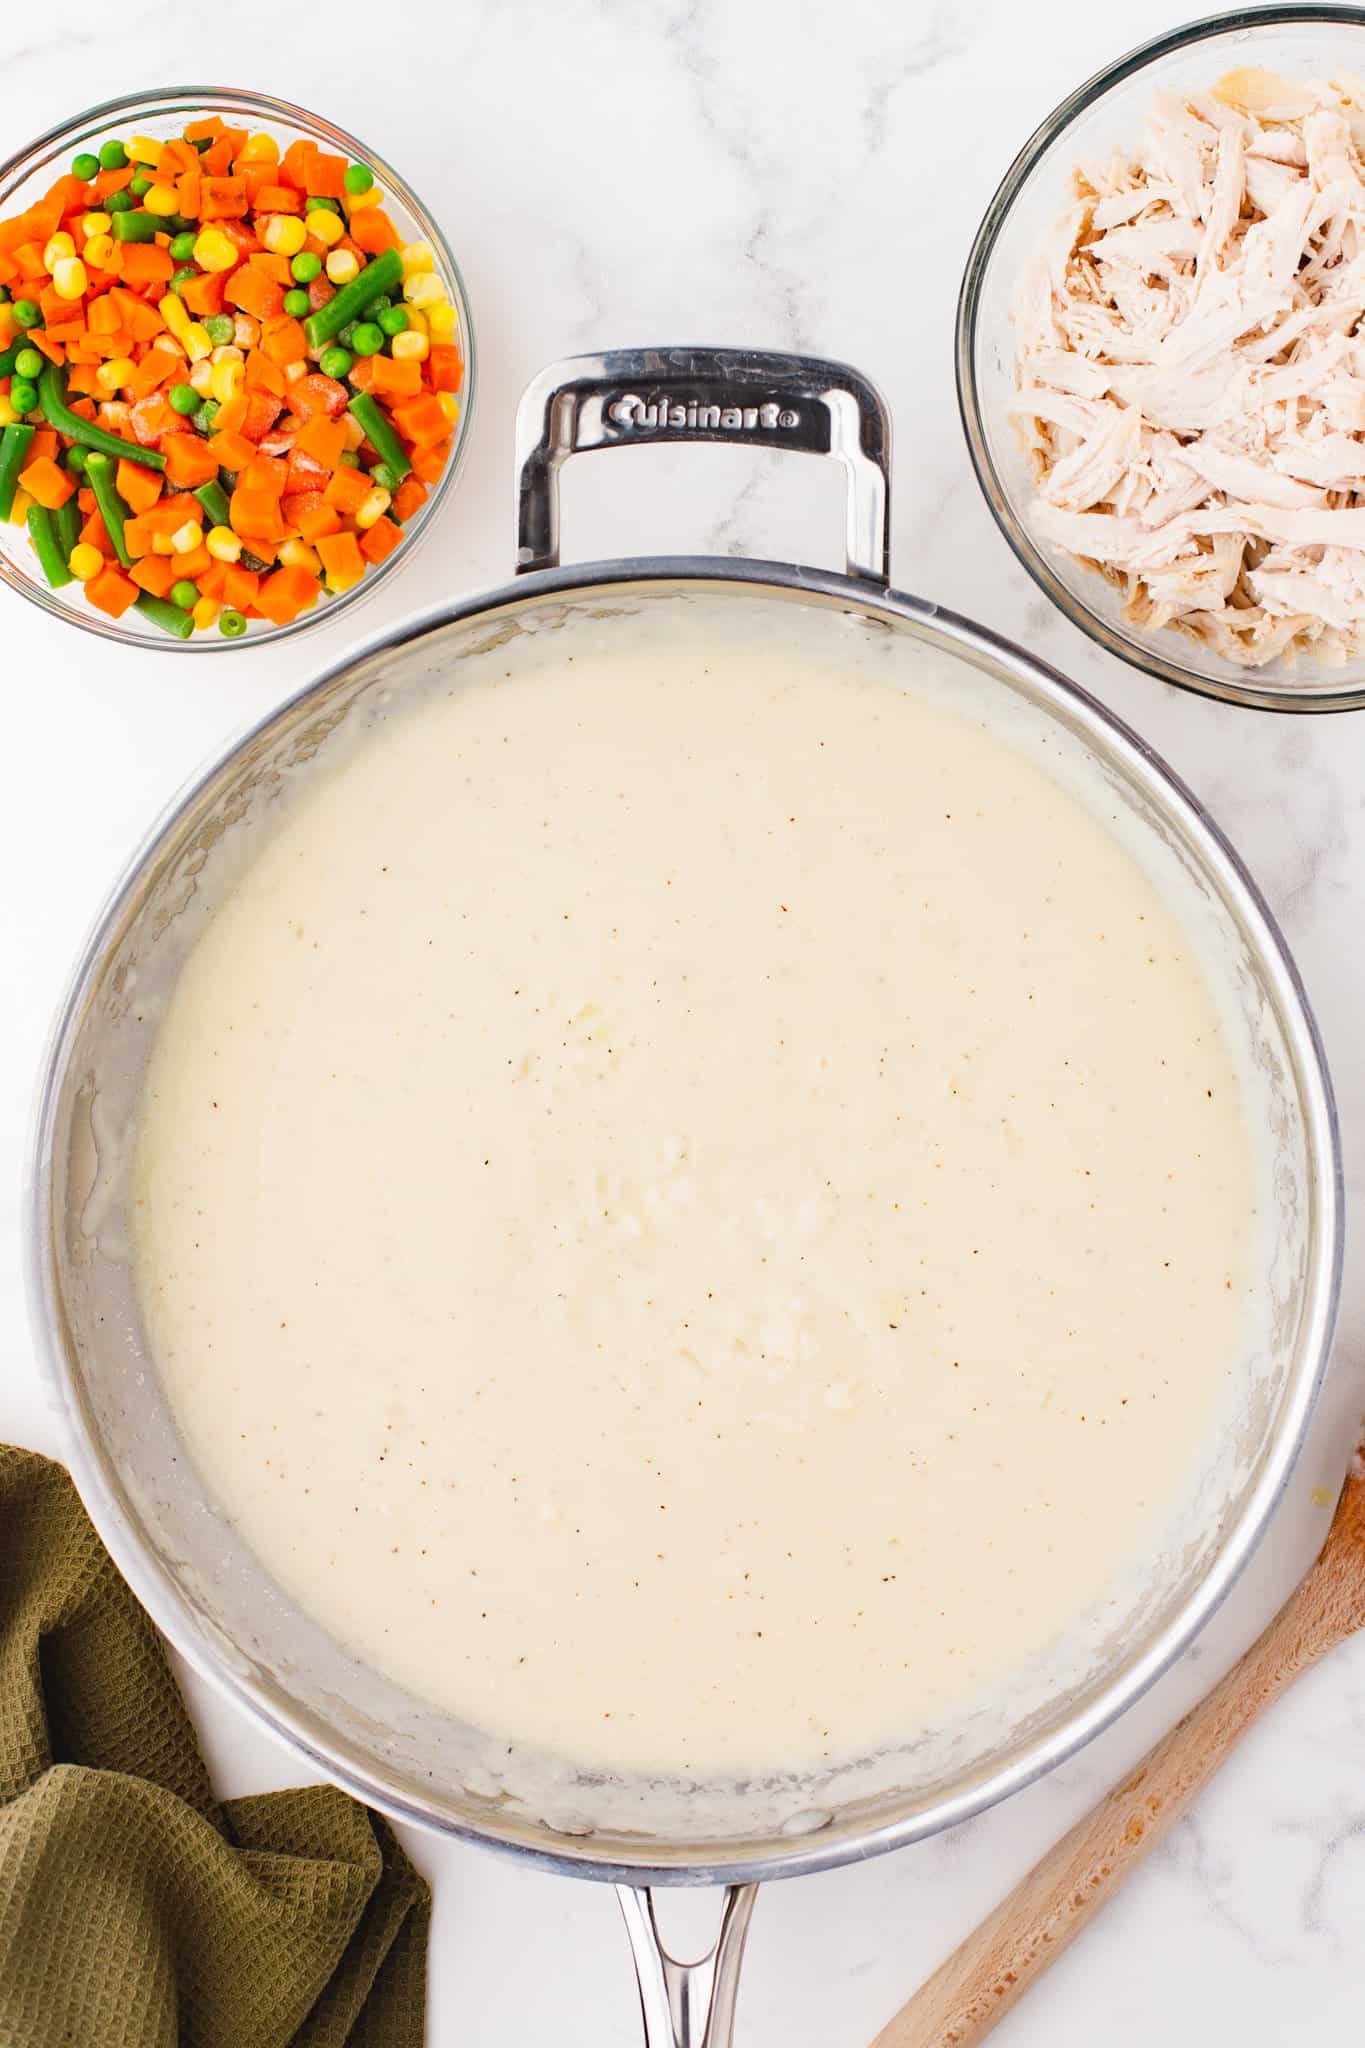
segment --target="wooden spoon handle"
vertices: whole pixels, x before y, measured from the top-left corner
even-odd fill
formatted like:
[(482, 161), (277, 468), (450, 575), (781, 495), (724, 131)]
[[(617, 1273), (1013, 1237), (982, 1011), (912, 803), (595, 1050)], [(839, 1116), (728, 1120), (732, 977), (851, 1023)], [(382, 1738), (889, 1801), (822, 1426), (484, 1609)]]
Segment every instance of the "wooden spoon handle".
[(1323, 1559), (1243, 1659), (1142, 1761), (1131, 1774), (1049, 1851), (881, 2031), (871, 2048), (966, 2048), (981, 2041), (1060, 1954), (1190, 1805), (1251, 1723), (1346, 1630), (1334, 1625), (1336, 1602), (1322, 1582)]

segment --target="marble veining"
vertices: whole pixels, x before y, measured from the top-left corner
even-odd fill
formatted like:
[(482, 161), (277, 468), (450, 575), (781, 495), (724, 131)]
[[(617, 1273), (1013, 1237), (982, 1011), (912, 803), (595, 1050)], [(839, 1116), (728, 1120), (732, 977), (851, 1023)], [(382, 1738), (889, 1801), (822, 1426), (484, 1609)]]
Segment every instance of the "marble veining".
[[(465, 268), (481, 345), (482, 392), (467, 470), (434, 540), (374, 598), (358, 624), (365, 635), (441, 594), (505, 582), (512, 563), (511, 417), (522, 384), (555, 355), (669, 339), (796, 347), (853, 361), (886, 390), (895, 421), (894, 579), (1023, 642), (1111, 705), (1168, 756), (1240, 847), (1286, 930), (1319, 1016), (1338, 1088), (1353, 1209), (1365, 1165), (1365, 716), (1292, 720), (1225, 708), (1169, 690), (1098, 653), (1043, 601), (1000, 541), (971, 476), (953, 400), (951, 338), (956, 288), (976, 224), (1007, 162), (1047, 110), (1104, 62), (1183, 18), (1179, 0), (1047, 0), (1027, 9), (1003, 0), (846, 0), (835, 10), (804, 0), (408, 0), (386, 12), (334, 0), (324, 14), (238, 0), (229, 37), (212, 11), (69, 0), (58, 22), (0, 9), (0, 150), (116, 92), (223, 75), (329, 113), (395, 161), (439, 215)], [(1001, 2048), (1144, 2048), (1153, 2039), (1277, 2048), (1358, 2028), (1358, 1944), (1365, 1919), (1365, 1642), (1346, 1645), (1281, 1703), (1100, 1923), (1000, 2029)], [(9, 775), (1, 808), (0, 1225), (0, 1433), (61, 1452), (37, 1379), (18, 1278), (19, 1176), (35, 1064), (71, 957), (114, 872), (164, 801), (206, 753), (344, 648), (348, 627), (205, 667), (100, 647), (2, 591)], [(759, 1899), (738, 2019), (741, 2048), (857, 2048), (1014, 1879), (1249, 1643), (1304, 1567), (1327, 1526), (1313, 1489), (1334, 1489), (1364, 1403), (1365, 1287), (1351, 1246), (1336, 1360), (1310, 1442), (1266, 1543), (1198, 1645), (1118, 1726), (1046, 1781), (953, 1834), (886, 1860), (772, 1888)], [(638, 2021), (627, 1951), (610, 1896), (467, 1848), (412, 1841), (437, 1883), (430, 2040), (440, 2048), (554, 2039), (566, 2048), (638, 2048)], [(563, 499), (566, 560), (670, 547), (837, 562), (843, 534), (839, 485), (827, 466), (739, 450), (663, 449), (568, 468)], [(296, 1762), (190, 1684), (220, 1787), (227, 1794), (294, 1781)], [(665, 1924), (702, 1938), (706, 1902), (665, 1901)]]

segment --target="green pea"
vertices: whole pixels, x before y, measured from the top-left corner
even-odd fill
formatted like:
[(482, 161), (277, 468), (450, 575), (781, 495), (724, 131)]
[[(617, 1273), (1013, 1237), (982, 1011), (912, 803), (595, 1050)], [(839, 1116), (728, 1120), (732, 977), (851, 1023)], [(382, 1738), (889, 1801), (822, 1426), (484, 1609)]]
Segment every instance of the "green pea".
[(383, 312), (390, 309), (394, 302), (391, 296), (387, 294), (380, 294), (370, 301), (364, 309), (364, 318), (377, 322)]
[(99, 157), (89, 152), (81, 152), (73, 158), (71, 166), (72, 175), (81, 180), (87, 182), (95, 178), (100, 170)]
[(18, 416), (24, 417), (36, 409), (38, 402), (38, 391), (34, 383), (15, 378), (11, 383), (9, 395), (10, 402)]
[(345, 324), (339, 331), (337, 339), (341, 345), (350, 348), (356, 327), (359, 323), (354, 320)]
[(364, 357), (372, 356), (382, 349), (385, 337), (382, 329), (375, 323), (365, 321), (356, 325), (352, 338), (351, 346), (355, 354)]
[(316, 252), (304, 250), (294, 256), (291, 263), (292, 277), (301, 284), (309, 284), (321, 274), (323, 267), (322, 259)]
[(15, 358), (13, 370), (23, 381), (34, 382), (40, 376), (46, 359), (37, 349), (25, 347), (19, 351)]
[(319, 359), (319, 368), (324, 375), (335, 380), (345, 377), (352, 367), (353, 358), (351, 353), (347, 348), (337, 345), (332, 345), (325, 349)]
[(107, 171), (121, 170), (126, 167), (128, 160), (125, 147), (120, 140), (111, 139), (104, 142), (98, 153), (100, 167)]
[(135, 204), (129, 191), (125, 188), (108, 194), (102, 203), (104, 210), (115, 214), (131, 210)]
[(408, 312), (403, 306), (390, 306), (378, 315), (378, 324), (386, 336), (392, 337), (407, 330), (410, 324)]
[(193, 259), (195, 243), (197, 238), (195, 232), (187, 230), (176, 234), (169, 246), (169, 254), (176, 264), (188, 263)]
[(225, 314), (215, 314), (206, 317), (202, 323), (212, 343), (216, 346), (224, 346), (232, 343), (235, 327), (233, 317)]
[(396, 489), (399, 480), (389, 465), (381, 462), (370, 471), (371, 482), (376, 486), (390, 492)]
[(369, 191), (375, 182), (370, 168), (362, 163), (352, 163), (347, 168), (343, 176), (343, 183), (346, 191), (353, 195), (359, 195)]
[(197, 411), (201, 402), (199, 393), (189, 383), (177, 383), (171, 387), (168, 395), (171, 407), (179, 415), (188, 417)]
[(66, 466), (73, 474), (80, 475), (85, 474), (87, 463), (87, 450), (79, 444), (74, 444), (66, 450), (65, 459)]
[(169, 593), (170, 601), (184, 611), (190, 611), (199, 600), (199, 592), (195, 583), (188, 579), (180, 579), (172, 584)]
[(14, 301), (13, 312), (14, 320), (20, 329), (27, 330), (42, 326), (43, 322), (40, 308), (36, 302), (27, 298)]
[(191, 263), (177, 268), (170, 281), (170, 288), (180, 294), (183, 285), (199, 276), (199, 272), (196, 266)]
[(296, 318), (306, 317), (312, 309), (307, 291), (302, 289), (292, 289), (284, 295), (283, 304), (284, 312)]
[(154, 181), (150, 173), (140, 167), (134, 174), (127, 189), (131, 192), (135, 199), (145, 196)]
[(308, 195), (305, 204), (305, 212), (316, 210), (326, 210), (338, 215), (342, 212), (339, 202), (333, 198), (321, 195)]
[(247, 620), (240, 611), (229, 608), (221, 612), (218, 623), (220, 633), (229, 638), (241, 637), (247, 630)]
[(361, 466), (358, 453), (352, 450), (344, 450), (339, 459), (339, 465), (357, 469)]
[(219, 402), (210, 399), (202, 402), (192, 416), (195, 426), (206, 435), (212, 432), (219, 408)]

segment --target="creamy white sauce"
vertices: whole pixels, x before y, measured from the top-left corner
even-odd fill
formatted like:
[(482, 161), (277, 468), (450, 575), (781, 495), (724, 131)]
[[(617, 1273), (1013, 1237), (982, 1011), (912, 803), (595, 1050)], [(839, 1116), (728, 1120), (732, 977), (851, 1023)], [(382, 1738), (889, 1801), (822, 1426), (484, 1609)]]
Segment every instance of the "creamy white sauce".
[(484, 675), (391, 719), (303, 792), (197, 944), (179, 978), (147, 1072), (134, 1169), (134, 1240), (141, 1311), (174, 1408), (210, 1489), (282, 1587), (364, 1659), (473, 1723), (590, 1766), (703, 1775), (807, 1766), (876, 1749), (1007, 1679), (1155, 1544), (1238, 1355), (1249, 1295), (1253, 1157), (1234, 1062), (1190, 940), (1135, 861), (1076, 798), (978, 724), (869, 677), (772, 653), (705, 654), (685, 636), (647, 655), (606, 635), (592, 658)]

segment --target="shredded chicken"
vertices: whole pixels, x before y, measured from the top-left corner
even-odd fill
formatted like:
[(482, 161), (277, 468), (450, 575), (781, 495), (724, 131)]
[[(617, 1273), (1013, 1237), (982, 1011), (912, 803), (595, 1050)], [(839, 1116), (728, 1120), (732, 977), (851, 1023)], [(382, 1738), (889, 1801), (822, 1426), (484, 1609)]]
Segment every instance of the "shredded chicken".
[(1035, 528), (1044, 541), (1099, 569), (1124, 590), (1126, 618), (1143, 629), (1178, 627), (1232, 662), (1249, 667), (1304, 652), (1337, 664), (1365, 652), (1365, 81), (1341, 72), (1325, 82), (1290, 82), (1262, 70), (1231, 71), (1207, 95), (1158, 95), (1137, 150), (1075, 171), (1073, 200), (1020, 280), (1013, 305), (1018, 390), (1012, 408), (1036, 467)]

